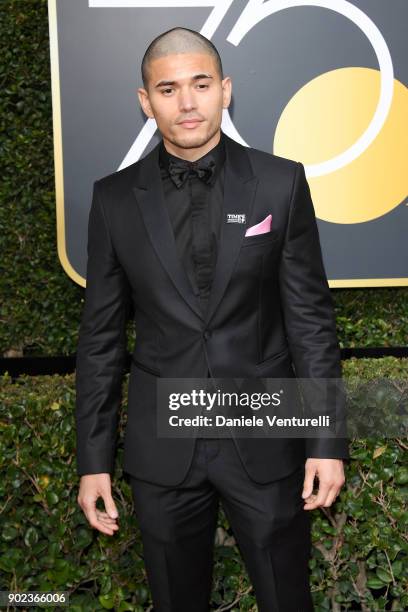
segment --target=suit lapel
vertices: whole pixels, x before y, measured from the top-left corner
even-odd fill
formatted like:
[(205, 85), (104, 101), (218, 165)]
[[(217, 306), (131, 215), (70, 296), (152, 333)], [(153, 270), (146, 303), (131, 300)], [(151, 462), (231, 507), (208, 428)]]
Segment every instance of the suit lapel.
[(133, 188), (147, 232), (157, 254), (175, 286), (181, 295), (195, 313), (202, 319), (201, 304), (193, 291), (187, 274), (178, 256), (174, 235), (164, 198), (159, 165), (159, 144), (140, 162), (137, 183)]
[[(226, 148), (223, 207), (217, 258), (205, 321), (207, 325), (214, 314), (225, 291), (235, 265), (248, 222), (251, 214), (255, 192), (258, 181), (257, 177), (253, 174), (246, 148), (229, 137), (224, 133)], [(228, 214), (245, 214), (245, 223), (228, 223)]]
[[(159, 143), (140, 161), (133, 191), (147, 231), (154, 248), (163, 265), (180, 294), (198, 316), (208, 324), (214, 313), (224, 293), (233, 270), (253, 205), (253, 200), (258, 179), (253, 174), (246, 148), (224, 134), (226, 147), (223, 206), (217, 260), (207, 309), (204, 315), (199, 300), (195, 295), (184, 267), (178, 256), (173, 230), (165, 203), (159, 165)], [(246, 223), (227, 223), (228, 214), (246, 214)]]

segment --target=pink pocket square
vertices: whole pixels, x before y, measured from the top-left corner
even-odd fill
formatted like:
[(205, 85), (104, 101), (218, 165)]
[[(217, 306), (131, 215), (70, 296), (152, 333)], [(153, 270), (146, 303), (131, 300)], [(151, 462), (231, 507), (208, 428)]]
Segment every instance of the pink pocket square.
[(270, 231), (271, 229), (272, 216), (270, 213), (265, 219), (257, 224), (250, 227), (246, 230), (245, 236), (251, 236), (266, 233)]

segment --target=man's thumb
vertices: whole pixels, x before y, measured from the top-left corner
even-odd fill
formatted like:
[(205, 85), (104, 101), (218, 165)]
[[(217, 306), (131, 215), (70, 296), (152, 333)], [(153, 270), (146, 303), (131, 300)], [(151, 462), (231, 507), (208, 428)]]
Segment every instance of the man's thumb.
[(113, 499), (110, 495), (104, 499), (105, 507), (105, 509), (110, 518), (118, 518), (118, 513)]
[(303, 490), (302, 494), (302, 498), (306, 498), (310, 496), (311, 495), (313, 490), (314, 476), (314, 471), (312, 470), (306, 470), (306, 474), (305, 476)]

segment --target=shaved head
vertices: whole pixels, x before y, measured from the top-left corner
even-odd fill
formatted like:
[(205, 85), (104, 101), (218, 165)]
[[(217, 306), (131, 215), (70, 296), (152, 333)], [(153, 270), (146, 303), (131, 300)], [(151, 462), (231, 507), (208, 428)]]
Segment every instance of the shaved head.
[(224, 109), (228, 108), (231, 98), (232, 84), (230, 76), (223, 77), (221, 60), (217, 50), (210, 40), (198, 32), (184, 27), (176, 27), (157, 36), (149, 45), (143, 57), (141, 67), (143, 86), (137, 89), (140, 104), (146, 116), (150, 119), (154, 119), (163, 138), (163, 142), (168, 151), (179, 157), (193, 161), (198, 159), (218, 143), (221, 137), (221, 125)]
[(196, 53), (206, 54), (212, 56), (215, 62), (220, 79), (223, 80), (223, 72), (221, 59), (217, 50), (211, 41), (196, 31), (182, 27), (175, 27), (157, 36), (149, 45), (143, 57), (141, 65), (141, 73), (144, 86), (147, 90), (149, 82), (149, 67), (151, 62), (157, 59), (171, 54)]

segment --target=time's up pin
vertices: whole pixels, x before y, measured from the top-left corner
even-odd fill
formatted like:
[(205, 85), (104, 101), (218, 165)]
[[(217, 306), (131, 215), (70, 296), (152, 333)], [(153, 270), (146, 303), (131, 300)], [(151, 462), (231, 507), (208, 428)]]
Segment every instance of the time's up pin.
[(232, 213), (228, 213), (226, 222), (229, 223), (238, 223), (242, 224), (246, 223), (246, 215), (244, 214)]

